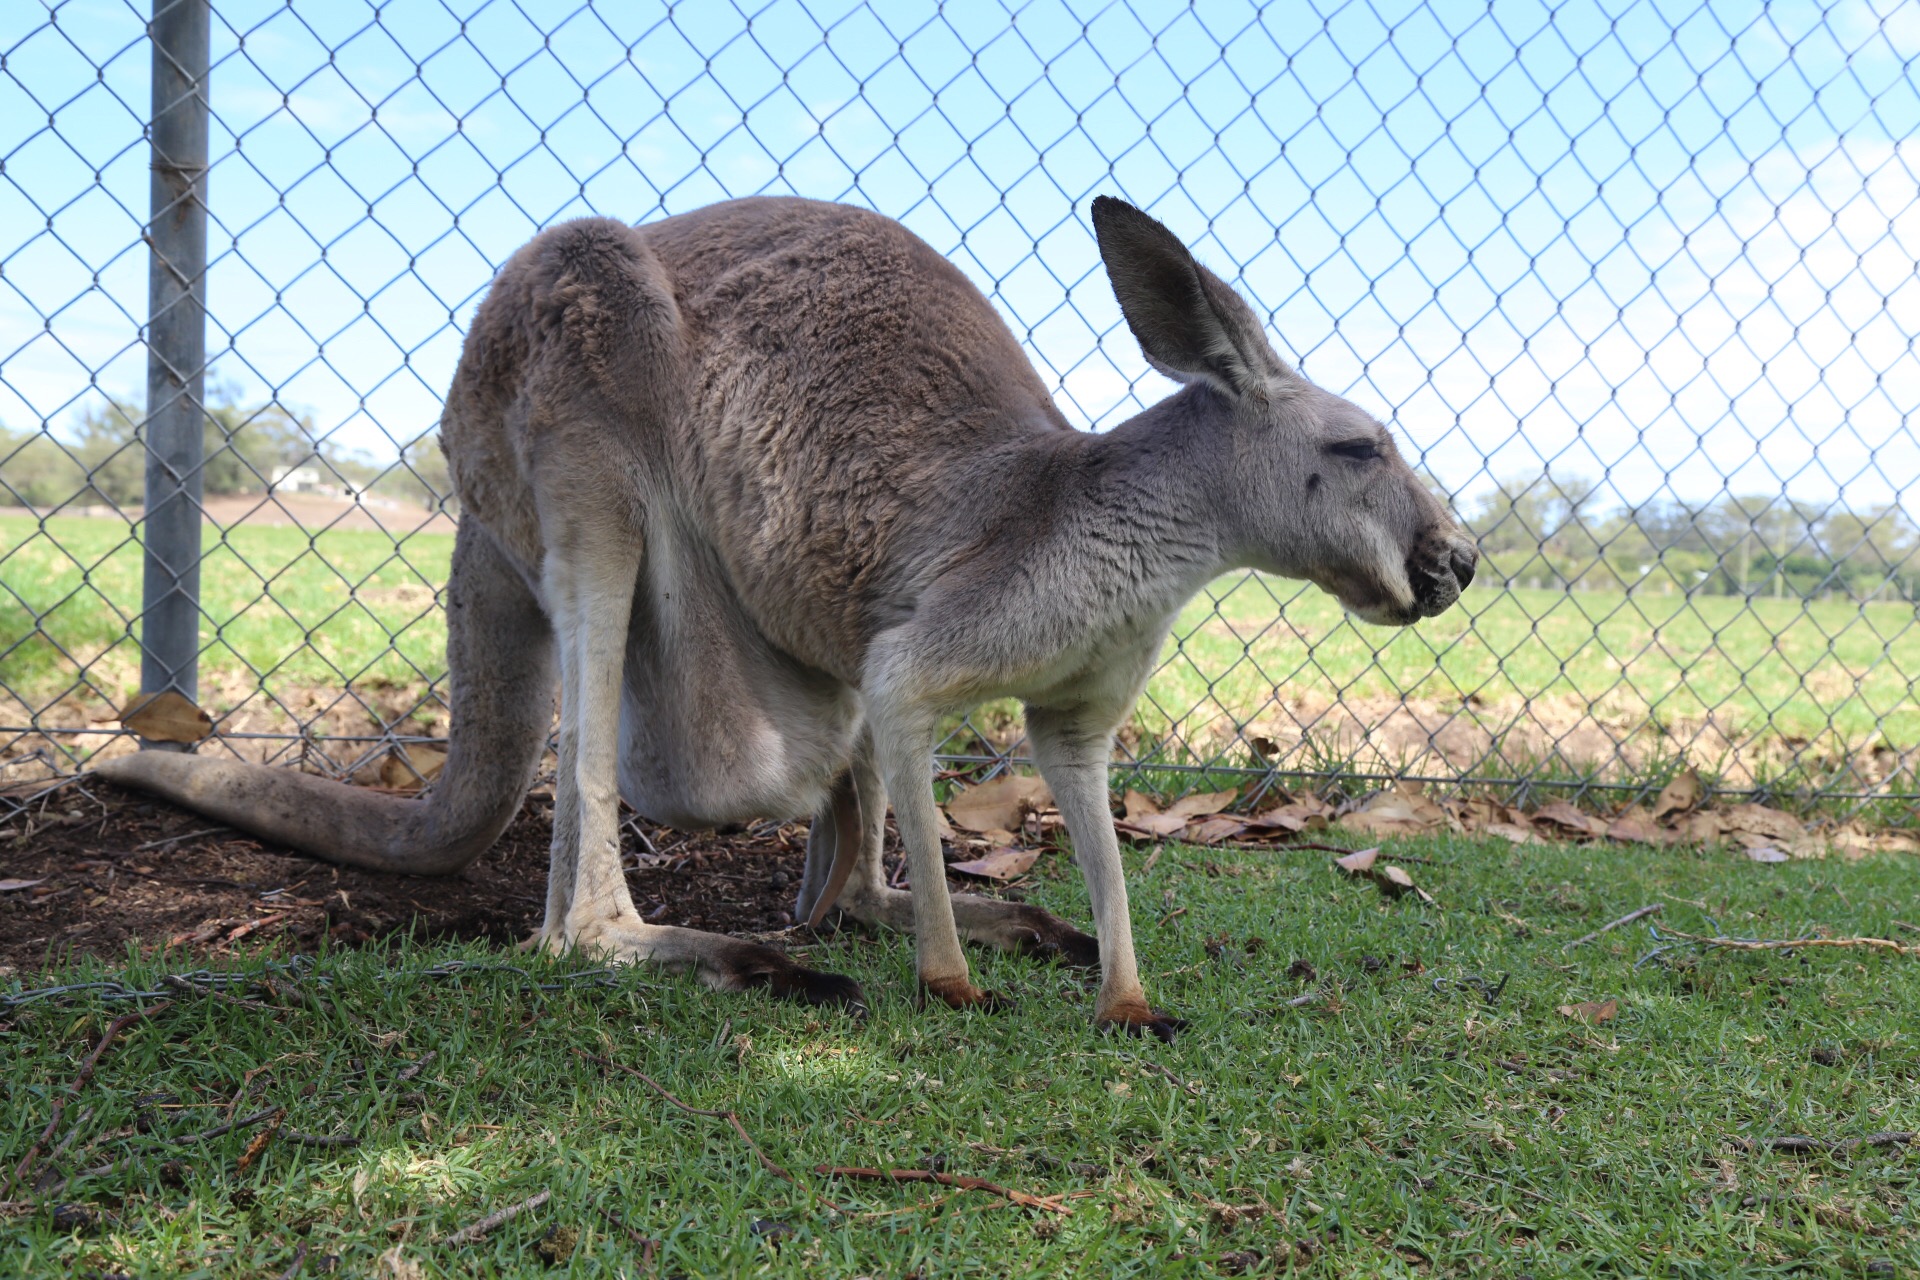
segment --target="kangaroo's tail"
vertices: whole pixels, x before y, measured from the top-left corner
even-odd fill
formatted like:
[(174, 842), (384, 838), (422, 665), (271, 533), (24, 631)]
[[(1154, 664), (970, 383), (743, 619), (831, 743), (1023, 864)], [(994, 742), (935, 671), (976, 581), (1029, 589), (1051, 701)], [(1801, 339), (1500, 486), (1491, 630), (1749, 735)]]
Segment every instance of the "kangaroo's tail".
[(287, 769), (174, 752), (145, 751), (102, 763), (95, 776), (148, 791), (239, 829), (337, 863), (386, 871), (428, 875), (456, 872), (488, 849), (517, 812), (538, 766), (551, 723), (555, 673), (551, 627), (519, 570), (477, 523), (467, 519), (459, 527), (447, 591), (448, 649), (451, 685), (451, 737), (447, 762), (431, 791), (423, 799), (401, 799)]

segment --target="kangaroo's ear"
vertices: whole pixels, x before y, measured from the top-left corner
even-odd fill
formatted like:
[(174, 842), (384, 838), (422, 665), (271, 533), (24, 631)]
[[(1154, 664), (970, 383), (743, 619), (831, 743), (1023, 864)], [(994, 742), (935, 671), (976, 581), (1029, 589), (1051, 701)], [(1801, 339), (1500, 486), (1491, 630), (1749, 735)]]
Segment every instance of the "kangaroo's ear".
[(1124, 317), (1151, 365), (1182, 383), (1202, 378), (1231, 396), (1260, 396), (1275, 377), (1288, 374), (1287, 366), (1273, 351), (1252, 311), (1233, 289), (1194, 259), (1191, 253), (1162, 223), (1124, 201), (1101, 195), (1092, 202), (1092, 218), (1099, 249)]

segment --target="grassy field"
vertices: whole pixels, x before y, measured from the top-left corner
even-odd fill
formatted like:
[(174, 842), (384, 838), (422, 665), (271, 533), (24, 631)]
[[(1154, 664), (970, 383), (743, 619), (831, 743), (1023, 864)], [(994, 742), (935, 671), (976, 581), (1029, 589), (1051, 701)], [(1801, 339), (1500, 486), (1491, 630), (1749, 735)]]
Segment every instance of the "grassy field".
[[(660, 1242), (653, 1274), (808, 1276), (1589, 1276), (1913, 1275), (1920, 1266), (1920, 1171), (1914, 1147), (1859, 1145), (1798, 1154), (1739, 1141), (1920, 1129), (1920, 960), (1854, 949), (1754, 954), (1672, 952), (1636, 965), (1654, 944), (1638, 925), (1567, 951), (1566, 944), (1635, 907), (1659, 901), (1668, 927), (1787, 938), (1806, 930), (1898, 937), (1920, 889), (1920, 862), (1887, 858), (1764, 866), (1727, 853), (1533, 846), (1441, 838), (1400, 844), (1436, 907), (1335, 878), (1321, 853), (1230, 854), (1167, 848), (1150, 869), (1128, 854), (1143, 961), (1155, 1000), (1193, 1023), (1171, 1047), (1095, 1035), (1081, 978), (1027, 961), (980, 955), (985, 982), (1021, 1000), (1017, 1016), (914, 1011), (906, 940), (837, 936), (806, 948), (812, 963), (861, 978), (875, 1007), (865, 1024), (646, 972), (543, 992), (510, 972), (475, 972), (453, 981), (396, 975), (453, 959), (499, 963), (501, 954), (444, 946), (321, 956), (315, 1002), (276, 1009), (187, 997), (125, 1030), (66, 1108), (73, 1144), (39, 1166), (115, 1168), (14, 1207), (4, 1226), (10, 1274), (453, 1276), (648, 1275), (633, 1233)], [(0, 1170), (14, 1167), (110, 1018), (129, 1009), (82, 995), (0, 1014), (10, 1125), (0, 1129)], [(983, 1193), (821, 1178), (818, 1164), (942, 1170), (1066, 1200), (1070, 1216), (1014, 1207)], [(356, 1148), (254, 1142), (259, 1128), (177, 1147), (163, 1139), (214, 1127), (228, 1110), (286, 1106), (286, 1131), (357, 1136)], [(691, 1107), (730, 1110), (798, 1186), (766, 1170), (724, 1120), (680, 1113), (640, 1081), (582, 1059), (584, 1052), (647, 1072)], [(1035, 900), (1084, 921), (1079, 879), (1045, 859)], [(446, 1241), (459, 1228), (545, 1190), (552, 1199), (472, 1244)], [(1590, 1025), (1558, 1009), (1611, 1000), (1618, 1014)], [(520, 960), (538, 980), (559, 981), (578, 963)], [(131, 978), (149, 984), (168, 969), (136, 961)]]
[[(312, 534), (297, 528), (242, 526), (222, 535), (208, 530), (201, 579), (204, 610), (202, 684), (214, 685), (252, 669), (292, 683), (330, 685), (347, 678), (409, 681), (444, 670), (445, 626), (427, 587), (444, 583), (451, 559), (452, 535), (418, 534), (399, 542), (378, 531), (339, 530)], [(110, 651), (107, 678), (137, 679), (137, 650), (123, 638), (141, 600), (142, 552), (124, 522), (93, 518), (47, 519), (44, 535), (30, 517), (5, 516), (0, 525), (0, 681), (30, 693), (62, 688), (72, 679), (74, 665), (62, 652), (88, 659)], [(42, 636), (34, 636), (33, 616), (40, 615)]]
[[(1254, 718), (1278, 688), (1327, 698), (1402, 694), (1456, 707), (1467, 694), (1493, 706), (1569, 698), (1596, 701), (1617, 720), (1638, 721), (1650, 706), (1665, 720), (1696, 720), (1715, 708), (1729, 729), (1772, 725), (1780, 734), (1812, 739), (1831, 726), (1845, 742), (1920, 743), (1920, 629), (1911, 605), (1647, 595), (1474, 590), (1457, 610), (1407, 630), (1387, 630), (1355, 624), (1318, 591), (1248, 575), (1222, 580), (1185, 611), (1143, 715), (1153, 729), (1196, 710), (1204, 720), (1223, 708), (1236, 722)], [(408, 681), (443, 664), (444, 626), (421, 585), (445, 581), (451, 535), (420, 533), (396, 547), (383, 533), (242, 527), (209, 541), (202, 587), (208, 613), (203, 683), (253, 668), (297, 684), (337, 684), (343, 676)], [(26, 517), (0, 517), (0, 681), (34, 693), (65, 686), (74, 667), (60, 652), (91, 657), (111, 648), (138, 605), (142, 558), (125, 525), (102, 519), (52, 518), (43, 533)], [(123, 643), (108, 668), (131, 680), (133, 646)], [(42, 613), (45, 638), (33, 636), (33, 614)]]

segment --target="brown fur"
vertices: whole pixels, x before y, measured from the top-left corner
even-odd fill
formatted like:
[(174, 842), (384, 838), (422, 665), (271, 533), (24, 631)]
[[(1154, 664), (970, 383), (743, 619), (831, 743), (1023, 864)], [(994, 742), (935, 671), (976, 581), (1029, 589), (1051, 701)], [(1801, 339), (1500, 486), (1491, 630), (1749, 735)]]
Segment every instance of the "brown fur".
[[(453, 737), (443, 779), (424, 802), (397, 802), (278, 771), (151, 752), (109, 763), (101, 771), (328, 858), (400, 871), (446, 872), (479, 855), (515, 809), (544, 740), (544, 702), (558, 679), (562, 715), (547, 919), (535, 942), (696, 969), (711, 984), (857, 1002), (851, 983), (774, 964), (758, 945), (644, 923), (619, 870), (618, 801), (680, 826), (814, 814), (799, 916), (816, 919), (836, 902), (853, 918), (914, 930), (920, 983), (947, 1004), (993, 1003), (970, 983), (959, 937), (1101, 965), (1100, 1019), (1171, 1035), (1141, 990), (1105, 782), (1113, 731), (1126, 718), (1177, 611), (1209, 579), (1237, 565), (1315, 580), (1370, 620), (1403, 624), (1449, 607), (1473, 572), (1473, 549), (1368, 415), (1300, 378), (1272, 349), (1245, 303), (1151, 218), (1115, 200), (1095, 200), (1092, 219), (1123, 313), (1151, 362), (1187, 385), (1126, 424), (1098, 436), (1071, 430), (988, 301), (950, 264), (897, 223), (861, 209), (790, 199), (750, 199), (635, 228), (592, 218), (548, 229), (512, 257), (477, 311), (442, 419), (442, 439), (463, 509), (448, 595)], [(1034, 908), (947, 892), (928, 769), (936, 726), (982, 699), (1023, 699), (1035, 757), (1056, 795), (1093, 899), (1099, 942)], [(879, 860), (889, 799), (910, 864), (911, 895), (886, 887)]]

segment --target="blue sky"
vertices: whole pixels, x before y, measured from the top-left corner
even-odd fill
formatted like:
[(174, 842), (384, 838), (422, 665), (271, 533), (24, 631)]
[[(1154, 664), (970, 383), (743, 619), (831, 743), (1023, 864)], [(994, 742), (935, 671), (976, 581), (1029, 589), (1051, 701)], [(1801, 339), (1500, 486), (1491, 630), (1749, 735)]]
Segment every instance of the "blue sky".
[[(1390, 421), (1444, 485), (1463, 492), (1545, 470), (1603, 478), (1620, 501), (1736, 490), (1858, 505), (1901, 500), (1920, 471), (1920, 91), (1920, 6), (1868, 0), (1834, 4), (1474, 3), (964, 3), (573, 3), (216, 2), (210, 297), (215, 376), (304, 412), (338, 443), (383, 455), (433, 427), (464, 324), (497, 263), (544, 224), (590, 212), (643, 222), (730, 196), (779, 191), (862, 203), (904, 220), (985, 288), (1079, 425), (1109, 426), (1165, 391), (1120, 323), (1084, 216), (1092, 194), (1119, 193), (1159, 215), (1253, 300), (1285, 356)], [(116, 0), (0, 5), (0, 424), (57, 431), (102, 395), (141, 395), (148, 155), (139, 135), (148, 95), (144, 13)]]

